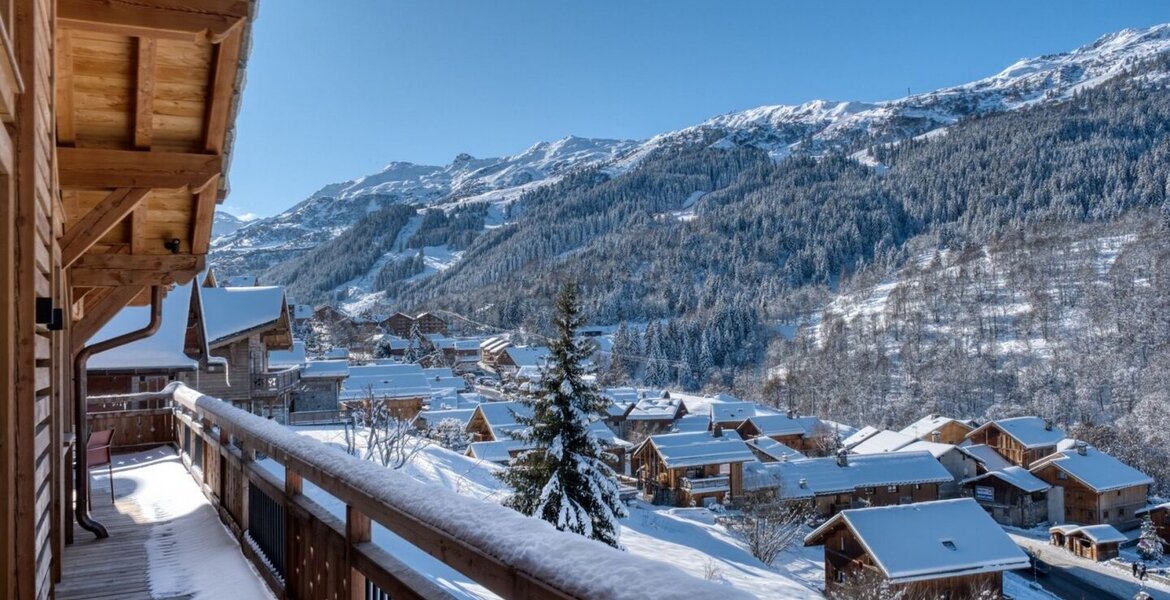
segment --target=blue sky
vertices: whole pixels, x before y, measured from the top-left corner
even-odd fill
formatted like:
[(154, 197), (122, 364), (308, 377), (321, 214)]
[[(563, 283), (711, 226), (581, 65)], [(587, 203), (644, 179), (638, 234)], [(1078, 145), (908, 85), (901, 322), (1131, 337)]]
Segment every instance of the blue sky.
[(1020, 58), (1072, 49), (1111, 31), (1170, 21), (1170, 5), (1164, 2), (1058, 1), (901, 2), (676, 1), (434, 0), (269, 0), (260, 3), (231, 172), (232, 192), (224, 208), (236, 214), (272, 215), (294, 204), (326, 184), (374, 173), (392, 160), (445, 165), (460, 151), (483, 157), (516, 153), (537, 142), (571, 134), (589, 137), (640, 138), (694, 124), (716, 114), (762, 105), (798, 103), (813, 99), (882, 100), (961, 83), (993, 74)]

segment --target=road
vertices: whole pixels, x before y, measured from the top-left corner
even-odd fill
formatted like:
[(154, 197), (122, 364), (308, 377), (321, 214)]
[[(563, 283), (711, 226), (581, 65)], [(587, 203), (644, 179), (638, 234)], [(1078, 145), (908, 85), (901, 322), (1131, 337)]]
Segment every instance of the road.
[[(1054, 547), (1044, 541), (1026, 537), (1009, 532), (1014, 541), (1024, 549), (1039, 553), (1041, 561), (1053, 567), (1048, 575), (1039, 577), (1037, 581), (1046, 590), (1066, 600), (1087, 600), (1108, 599), (1131, 600), (1140, 588), (1138, 581), (1132, 578), (1128, 572), (1074, 556), (1063, 549)], [(1155, 600), (1170, 600), (1170, 594), (1160, 586), (1146, 589)]]
[[(1036, 580), (1045, 590), (1064, 600), (1092, 600), (1114, 598), (1126, 600), (1132, 596), (1125, 597), (1105, 591), (1082, 579), (1078, 578), (1067, 569), (1053, 566), (1047, 575), (1040, 575)], [(1022, 571), (1016, 571), (1031, 582), (1032, 578), (1032, 571)]]

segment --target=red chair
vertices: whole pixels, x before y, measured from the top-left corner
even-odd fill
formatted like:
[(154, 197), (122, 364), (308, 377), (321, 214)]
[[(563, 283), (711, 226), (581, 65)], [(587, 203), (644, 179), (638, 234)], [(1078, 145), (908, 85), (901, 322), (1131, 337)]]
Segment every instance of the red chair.
[(99, 467), (105, 465), (108, 471), (111, 502), (114, 503), (114, 484), (112, 476), (111, 446), (114, 429), (96, 431), (91, 433), (86, 446), (88, 468)]

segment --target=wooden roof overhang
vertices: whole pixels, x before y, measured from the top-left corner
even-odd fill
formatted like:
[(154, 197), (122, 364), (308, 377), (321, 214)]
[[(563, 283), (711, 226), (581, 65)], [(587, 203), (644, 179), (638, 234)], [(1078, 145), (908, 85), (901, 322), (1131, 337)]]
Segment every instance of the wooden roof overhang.
[(65, 229), (61, 240), (62, 266), (68, 270), (73, 302), (75, 350), (125, 305), (148, 302), (148, 286), (186, 283), (205, 267), (215, 206), (226, 198), (228, 160), (256, 0), (57, 0), (55, 107), (57, 178), (65, 214)]

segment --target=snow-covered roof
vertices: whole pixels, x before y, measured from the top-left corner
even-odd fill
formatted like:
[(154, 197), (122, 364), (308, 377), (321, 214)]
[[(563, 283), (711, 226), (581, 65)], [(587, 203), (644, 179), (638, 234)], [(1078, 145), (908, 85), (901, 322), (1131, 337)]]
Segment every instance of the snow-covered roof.
[(757, 405), (753, 402), (741, 402), (715, 402), (710, 404), (710, 418), (714, 423), (741, 422), (757, 415)]
[(1097, 544), (1108, 543), (1121, 543), (1126, 542), (1128, 538), (1114, 527), (1108, 524), (1101, 524), (1097, 525), (1077, 526), (1064, 525), (1050, 528), (1050, 531), (1059, 531), (1068, 536), (1082, 535), (1090, 539)]
[(952, 422), (958, 423), (968, 431), (973, 429), (970, 425), (963, 421), (956, 419), (939, 415), (932, 414), (924, 417), (904, 428), (899, 432), (918, 438), (922, 438)]
[(465, 409), (451, 409), (429, 410), (420, 411), (414, 419), (421, 420), (429, 426), (435, 426), (441, 421), (448, 419), (454, 419), (460, 422), (463, 427), (467, 425), (475, 411), (474, 407)]
[(486, 402), (479, 405), (476, 410), (480, 411), (496, 439), (505, 438), (507, 432), (522, 427), (517, 421), (517, 415), (524, 417), (530, 417), (533, 413), (532, 406), (516, 401), (507, 401), (503, 402)]
[(1013, 465), (997, 471), (990, 471), (985, 474), (963, 480), (962, 484), (974, 483), (988, 478), (995, 477), (1027, 493), (1033, 493), (1048, 490), (1051, 486), (1025, 469)]
[(474, 442), (469, 445), (465, 455), (497, 463), (507, 463), (511, 460), (511, 452), (519, 452), (531, 449), (531, 445), (524, 441), (510, 438), (494, 441)]
[(674, 433), (651, 436), (646, 442), (653, 444), (668, 469), (705, 465), (744, 462), (754, 460), (754, 456), (748, 447), (736, 432), (728, 430), (718, 437), (709, 432)]
[(627, 420), (672, 420), (678, 417), (679, 412), (684, 408), (681, 400), (676, 398), (654, 397), (647, 395), (647, 397), (639, 399), (633, 408), (627, 416)]
[[(760, 431), (762, 436), (779, 436), (800, 435), (804, 437), (810, 437), (816, 435), (819, 430), (827, 429), (821, 420), (816, 417), (807, 416), (803, 417), (791, 417), (785, 414), (769, 414), (765, 415), (755, 415), (746, 419)], [(712, 411), (719, 404), (712, 404)]]
[[(163, 299), (160, 328), (151, 336), (110, 350), (92, 355), (87, 362), (87, 370), (118, 370), (141, 369), (179, 370), (198, 370), (199, 361), (185, 354), (190, 304), (193, 293), (197, 294), (201, 291), (194, 282), (173, 288)], [(144, 327), (150, 322), (151, 306), (127, 306), (120, 311), (90, 339), (90, 344), (107, 340)], [(202, 350), (203, 356), (208, 356), (205, 346)]]
[(896, 452), (913, 452), (924, 451), (929, 452), (937, 459), (956, 449), (955, 445), (919, 440), (896, 450)]
[(344, 360), (311, 360), (306, 362), (304, 367), (301, 370), (301, 379), (328, 378), (344, 378), (348, 376), (349, 370), (348, 361)]
[(421, 367), (416, 364), (391, 364), (387, 365), (366, 365), (349, 368), (349, 377), (342, 383), (341, 399), (354, 399), (366, 397), (372, 391), (375, 397), (392, 398), (430, 397), (432, 390)]
[(856, 454), (873, 454), (878, 453), (893, 452), (905, 447), (917, 441), (914, 437), (898, 432), (887, 430), (882, 430), (850, 448), (849, 451)]
[(670, 428), (670, 433), (679, 433), (702, 432), (710, 430), (710, 422), (709, 417), (702, 415), (688, 415), (674, 421)]
[(842, 522), (846, 524), (891, 583), (902, 583), (944, 577), (952, 577), (1025, 568), (1030, 564), (1027, 556), (985, 511), (971, 497), (903, 505), (845, 510), (832, 518), (805, 538), (805, 545), (814, 545)]
[(1032, 449), (1055, 445), (1067, 436), (1062, 430), (1039, 417), (1031, 416), (1025, 416), (991, 421), (975, 429), (969, 436), (978, 431), (992, 426), (996, 427), (1014, 439), (1026, 448)]
[(800, 498), (851, 491), (860, 488), (908, 484), (939, 483), (954, 481), (951, 475), (929, 452), (896, 452), (890, 453), (859, 455), (848, 455), (845, 467), (840, 465), (837, 457), (816, 458), (766, 464), (781, 480), (781, 498)]
[(1135, 510), (1134, 515), (1142, 515), (1156, 511), (1163, 510), (1170, 510), (1170, 502), (1164, 502), (1159, 504), (1153, 504), (1145, 507), (1141, 509)]
[(964, 445), (960, 446), (963, 450), (990, 471), (995, 471), (1002, 470), (1012, 465), (1012, 463), (1006, 459), (993, 448), (984, 444), (979, 444), (975, 445)]
[(509, 339), (501, 337), (493, 337), (482, 341), (480, 344), (481, 351), (486, 352), (498, 352), (511, 345), (511, 343)]
[(436, 392), (444, 390), (453, 390), (460, 391), (467, 388), (467, 382), (462, 377), (454, 376), (443, 377), (441, 376), (427, 376), (427, 382), (432, 391)]
[(257, 287), (205, 288), (201, 292), (209, 343), (214, 343), (253, 329), (278, 322), (286, 308), (284, 288), (275, 286)]
[(875, 427), (867, 425), (859, 429), (842, 440), (843, 446), (848, 449), (855, 445), (860, 443), (878, 433), (881, 431)]
[(747, 441), (746, 443), (768, 457), (776, 461), (789, 460), (798, 460), (806, 458), (802, 453), (768, 437), (761, 436)]
[(253, 275), (237, 275), (228, 278), (222, 282), (222, 287), (252, 287), (258, 285), (258, 278)]
[(311, 319), (314, 313), (312, 305), (307, 304), (297, 304), (292, 307), (293, 317), (298, 320)]
[(1116, 490), (1129, 487), (1153, 484), (1153, 479), (1140, 471), (1093, 447), (1086, 445), (1084, 455), (1080, 454), (1076, 448), (1058, 452), (1042, 459), (1031, 466), (1030, 470), (1034, 473), (1050, 464), (1085, 484), (1098, 493)]
[(342, 347), (334, 347), (324, 353), (323, 357), (327, 359), (349, 359), (349, 352), (348, 348)]
[(550, 350), (546, 347), (540, 346), (518, 347), (513, 346), (505, 349), (506, 354), (509, 356), (513, 363), (519, 367), (543, 367), (550, 354)]
[(272, 369), (281, 369), (304, 365), (306, 361), (306, 349), (304, 343), (299, 340), (294, 340), (291, 350), (274, 350), (269, 352), (269, 367)]

